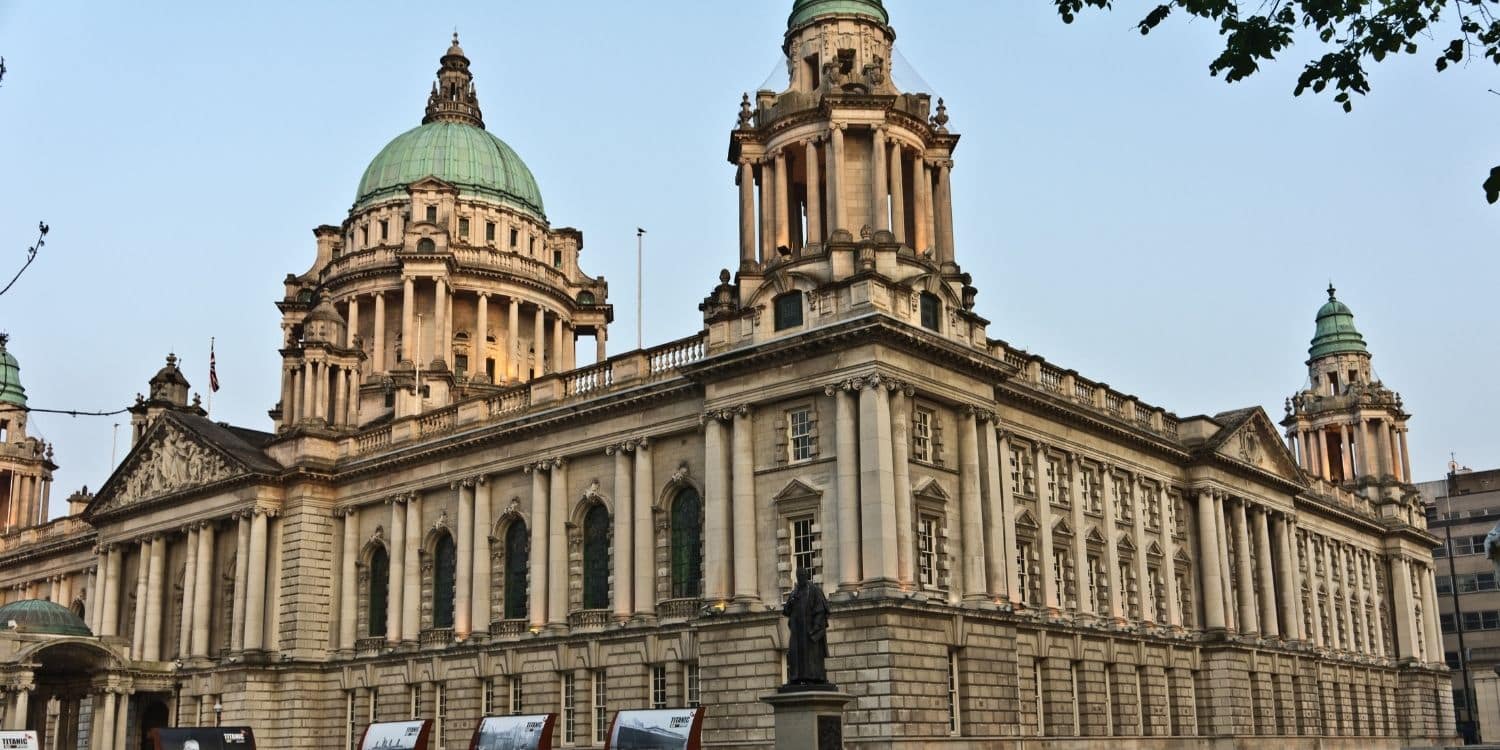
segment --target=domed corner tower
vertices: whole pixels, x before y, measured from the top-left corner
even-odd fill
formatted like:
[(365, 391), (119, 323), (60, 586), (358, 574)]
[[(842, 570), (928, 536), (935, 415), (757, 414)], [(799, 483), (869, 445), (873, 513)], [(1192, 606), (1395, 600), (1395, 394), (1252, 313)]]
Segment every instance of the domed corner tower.
[(26, 394), (20, 378), (20, 362), (8, 351), (8, 336), (0, 333), (0, 533), (46, 523), (53, 473), (58, 467), (54, 464), (51, 446), (27, 432), (29, 410)]
[(1403, 407), (1400, 395), (1376, 379), (1364, 337), (1356, 330), (1352, 310), (1336, 297), (1336, 291), (1330, 284), (1327, 301), (1317, 312), (1315, 333), (1310, 342), (1307, 385), (1287, 400), (1285, 417), (1281, 422), (1304, 470), (1316, 478), (1358, 493), (1375, 506), (1389, 506), (1392, 513), (1408, 514), (1402, 507), (1413, 492), (1406, 438), (1408, 414)]
[(880, 0), (795, 0), (782, 44), (788, 72), (788, 86), (781, 92), (763, 90), (743, 97), (737, 126), (731, 133), (728, 159), (738, 167), (740, 253), (734, 284), (722, 283), (703, 304), (711, 348), (752, 344), (789, 332), (877, 310), (961, 344), (983, 349), (987, 322), (973, 313), (975, 291), (955, 259), (950, 176), (959, 135), (949, 132), (946, 107), (924, 92), (903, 91), (891, 75), (895, 32)]
[(342, 431), (444, 407), (468, 397), (493, 393), (543, 375), (573, 369), (577, 336), (594, 336), (600, 360), (613, 312), (605, 279), (588, 276), (579, 266), (584, 236), (576, 229), (550, 227), (539, 187), (528, 166), (508, 144), (486, 130), (468, 60), (456, 36), (441, 60), (421, 124), (390, 141), (373, 159), (362, 175), (349, 214), (341, 225), (316, 228), (317, 258), (308, 273), (288, 276), (281, 308), (284, 334), (282, 400), (271, 413), (282, 432), (301, 427)]

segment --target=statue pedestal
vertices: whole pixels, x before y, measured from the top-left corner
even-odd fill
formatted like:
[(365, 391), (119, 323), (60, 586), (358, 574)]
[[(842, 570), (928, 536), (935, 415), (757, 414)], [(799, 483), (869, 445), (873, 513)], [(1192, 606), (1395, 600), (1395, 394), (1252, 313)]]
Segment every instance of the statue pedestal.
[(775, 718), (775, 750), (843, 750), (843, 713), (845, 705), (854, 699), (830, 684), (829, 689), (802, 690), (790, 685), (789, 692), (779, 692), (759, 699), (772, 706)]

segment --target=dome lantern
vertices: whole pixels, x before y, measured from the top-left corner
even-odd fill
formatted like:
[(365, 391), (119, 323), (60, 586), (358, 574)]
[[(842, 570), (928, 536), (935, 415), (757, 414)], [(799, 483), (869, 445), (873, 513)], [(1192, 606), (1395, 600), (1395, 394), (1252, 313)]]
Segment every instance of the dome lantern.
[(882, 26), (889, 25), (889, 15), (880, 0), (796, 0), (788, 19), (788, 31), (793, 30), (818, 18), (835, 15), (864, 17), (879, 22)]
[(1309, 349), (1310, 359), (1317, 359), (1334, 354), (1351, 353), (1369, 355), (1365, 340), (1355, 327), (1353, 314), (1349, 307), (1336, 298), (1335, 289), (1331, 283), (1327, 290), (1329, 296), (1328, 300), (1319, 310), (1316, 316), (1316, 330)]
[(25, 409), (26, 405), (26, 395), (19, 376), (20, 368), (17, 359), (7, 351), (8, 336), (0, 333), (0, 403), (8, 404)]

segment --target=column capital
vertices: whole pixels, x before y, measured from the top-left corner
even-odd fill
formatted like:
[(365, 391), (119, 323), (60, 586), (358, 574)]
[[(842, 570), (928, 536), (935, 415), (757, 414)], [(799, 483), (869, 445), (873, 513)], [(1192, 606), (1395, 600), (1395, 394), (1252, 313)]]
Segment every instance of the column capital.
[(481, 473), (473, 476), (470, 481), (471, 481), (477, 486), (482, 486), (489, 483), (489, 475)]
[(739, 407), (728, 407), (705, 411), (700, 417), (700, 424), (704, 426), (711, 422), (716, 422), (732, 421), (736, 414)]
[(651, 439), (648, 437), (640, 437), (635, 442), (635, 449), (639, 452), (648, 451), (651, 447)]
[(828, 126), (831, 134), (836, 132), (840, 133), (848, 129), (848, 124), (841, 122), (830, 122)]

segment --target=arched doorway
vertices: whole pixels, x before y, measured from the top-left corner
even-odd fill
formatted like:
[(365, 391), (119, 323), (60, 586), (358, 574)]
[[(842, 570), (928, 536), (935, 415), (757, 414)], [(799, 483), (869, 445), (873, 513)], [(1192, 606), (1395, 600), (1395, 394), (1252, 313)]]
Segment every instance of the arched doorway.
[(146, 693), (137, 696), (139, 716), (136, 747), (143, 750), (153, 747), (150, 738), (152, 730), (160, 728), (167, 728), (170, 724), (170, 714), (166, 698), (159, 694)]

